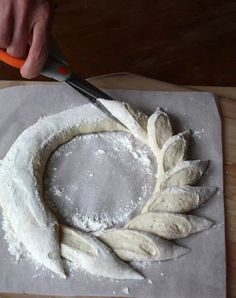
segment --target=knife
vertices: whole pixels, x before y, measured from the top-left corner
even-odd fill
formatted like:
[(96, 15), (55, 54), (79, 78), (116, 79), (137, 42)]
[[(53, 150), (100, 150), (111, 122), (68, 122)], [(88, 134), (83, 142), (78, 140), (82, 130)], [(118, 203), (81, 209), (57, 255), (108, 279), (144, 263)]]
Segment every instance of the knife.
[[(123, 126), (125, 125), (118, 120), (98, 99), (100, 98), (108, 100), (114, 100), (112, 97), (90, 83), (84, 79), (72, 72), (68, 64), (64, 59), (61, 54), (59, 49), (56, 44), (53, 44), (53, 47), (49, 55), (41, 74), (49, 78), (55, 79), (56, 81), (65, 82), (81, 94), (85, 96), (90, 102), (112, 119)], [(20, 69), (25, 62), (25, 58), (17, 58), (10, 55), (4, 50), (0, 48), (0, 61), (1, 61), (15, 68)]]

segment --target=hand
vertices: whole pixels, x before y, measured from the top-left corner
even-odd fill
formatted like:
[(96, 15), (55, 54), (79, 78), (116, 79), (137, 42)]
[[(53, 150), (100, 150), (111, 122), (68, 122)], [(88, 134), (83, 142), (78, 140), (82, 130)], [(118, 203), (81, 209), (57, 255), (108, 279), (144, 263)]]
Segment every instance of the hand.
[(51, 8), (49, 2), (45, 0), (0, 0), (0, 48), (5, 49), (11, 55), (17, 57), (26, 57), (26, 61), (21, 69), (21, 75), (25, 78), (30, 79), (39, 75), (44, 65), (48, 55), (48, 43), (52, 20)]

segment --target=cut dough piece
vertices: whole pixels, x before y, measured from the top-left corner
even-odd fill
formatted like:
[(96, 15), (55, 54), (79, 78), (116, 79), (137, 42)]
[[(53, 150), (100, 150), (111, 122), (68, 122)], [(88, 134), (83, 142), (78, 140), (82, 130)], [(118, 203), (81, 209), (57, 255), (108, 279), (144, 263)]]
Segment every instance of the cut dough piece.
[(92, 274), (115, 279), (143, 279), (143, 276), (136, 271), (130, 266), (116, 257), (116, 255), (103, 243), (94, 237), (86, 233), (81, 232), (65, 226), (61, 226), (61, 253), (63, 257), (70, 261), (75, 265), (88, 272)]
[(185, 213), (190, 211), (196, 208), (210, 198), (216, 190), (216, 187), (199, 187), (183, 186), (181, 187), (172, 187), (168, 188), (161, 192), (156, 193), (156, 194), (152, 196), (156, 198), (149, 203), (148, 201), (142, 212), (153, 212), (162, 211), (166, 212)]
[[(58, 224), (56, 219), (44, 204), (42, 197), (42, 179), (45, 165), (51, 153), (59, 146), (79, 134), (104, 131), (126, 130), (123, 126), (119, 125), (91, 104), (73, 108), (41, 119), (36, 123), (24, 131), (16, 140), (1, 163), (0, 170), (0, 203), (3, 209), (4, 215), (9, 221), (14, 231), (17, 238), (31, 255), (34, 260), (64, 277), (64, 270), (61, 262), (59, 241), (58, 236)], [(128, 112), (123, 109), (121, 114), (129, 116)], [(120, 104), (118, 103), (116, 111), (118, 112)], [(135, 130), (136, 136), (139, 133)]]
[(163, 112), (158, 108), (155, 113), (154, 113), (149, 117), (147, 126), (147, 130), (148, 134), (149, 144), (155, 155), (158, 156), (158, 154), (160, 150), (164, 144), (172, 135), (172, 129), (171, 125), (170, 120), (167, 114)]
[(127, 224), (126, 228), (137, 230), (149, 232), (153, 233), (167, 239), (176, 239), (185, 237), (193, 233), (205, 230), (212, 226), (212, 222), (206, 219), (200, 217), (188, 215), (175, 214), (166, 212), (161, 213), (159, 212), (148, 212), (139, 215), (134, 218)]
[(129, 113), (130, 113), (133, 117), (141, 126), (144, 130), (146, 133), (147, 128), (148, 116), (141, 111), (134, 111), (128, 103), (124, 102), (124, 104)]
[(108, 230), (99, 235), (99, 238), (113, 250), (119, 257), (125, 261), (161, 261), (176, 258), (185, 254), (190, 251), (189, 249), (176, 245), (171, 242), (149, 233), (134, 230), (124, 229), (111, 229), (113, 230)]
[[(135, 137), (145, 144), (148, 144), (148, 137), (146, 132), (132, 114), (134, 114), (133, 110), (131, 109), (127, 103), (125, 103), (109, 100), (99, 99), (99, 100), (108, 110), (112, 112), (113, 116), (115, 116), (120, 122), (124, 124)], [(131, 113), (129, 112), (132, 111)]]
[(163, 146), (161, 154), (162, 158), (162, 164), (164, 172), (165, 172), (173, 168), (177, 165), (177, 163), (185, 159), (189, 141), (190, 135), (190, 131), (188, 130), (177, 135), (170, 137)]
[(205, 161), (195, 160), (193, 161), (183, 161), (177, 164), (177, 166), (173, 169), (167, 172), (165, 176), (162, 179), (162, 180), (159, 185), (159, 189), (162, 190), (166, 189), (167, 187), (176, 186), (192, 185), (193, 184), (198, 180), (199, 180), (205, 171), (209, 161)]

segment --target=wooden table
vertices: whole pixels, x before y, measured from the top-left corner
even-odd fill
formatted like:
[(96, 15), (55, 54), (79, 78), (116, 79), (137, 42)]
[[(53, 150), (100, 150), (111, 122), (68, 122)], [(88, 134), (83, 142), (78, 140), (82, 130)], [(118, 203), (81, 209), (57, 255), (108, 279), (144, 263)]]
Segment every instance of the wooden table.
[[(188, 88), (213, 92), (220, 96), (220, 107), (223, 125), (224, 164), (225, 190), (226, 228), (227, 263), (227, 289), (228, 293), (227, 297), (232, 298), (236, 298), (236, 87), (218, 87), (196, 86), (189, 86), (187, 87), (177, 86), (144, 77), (126, 73), (118, 73), (114, 74), (106, 75), (89, 79), (89, 81), (101, 88), (120, 89), (134, 89), (147, 90), (170, 91), (184, 91), (189, 90)], [(0, 88), (25, 84), (32, 84), (32, 82), (12, 81), (0, 81)], [(25, 295), (7, 294), (0, 294), (0, 298), (21, 298)], [(41, 297), (43, 296), (29, 295), (32, 297)]]

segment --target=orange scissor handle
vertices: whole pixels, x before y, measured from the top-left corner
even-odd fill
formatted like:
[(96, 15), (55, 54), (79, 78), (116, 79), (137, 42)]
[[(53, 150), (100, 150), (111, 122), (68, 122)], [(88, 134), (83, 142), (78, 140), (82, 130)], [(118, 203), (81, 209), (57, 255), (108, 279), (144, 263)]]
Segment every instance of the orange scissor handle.
[[(53, 57), (49, 56), (41, 73), (43, 75), (49, 78), (52, 78), (58, 81), (66, 81), (71, 75), (71, 71), (67, 64), (64, 62), (62, 62), (55, 57)], [(8, 54), (5, 50), (1, 49), (0, 50), (0, 61), (1, 61), (15, 68), (20, 69), (23, 65), (25, 63), (25, 59), (23, 58), (16, 58)]]
[(2, 61), (7, 64), (16, 68), (20, 69), (23, 65), (25, 63), (25, 59), (21, 58), (17, 58), (10, 55), (5, 51), (1, 49), (0, 50), (0, 61)]

